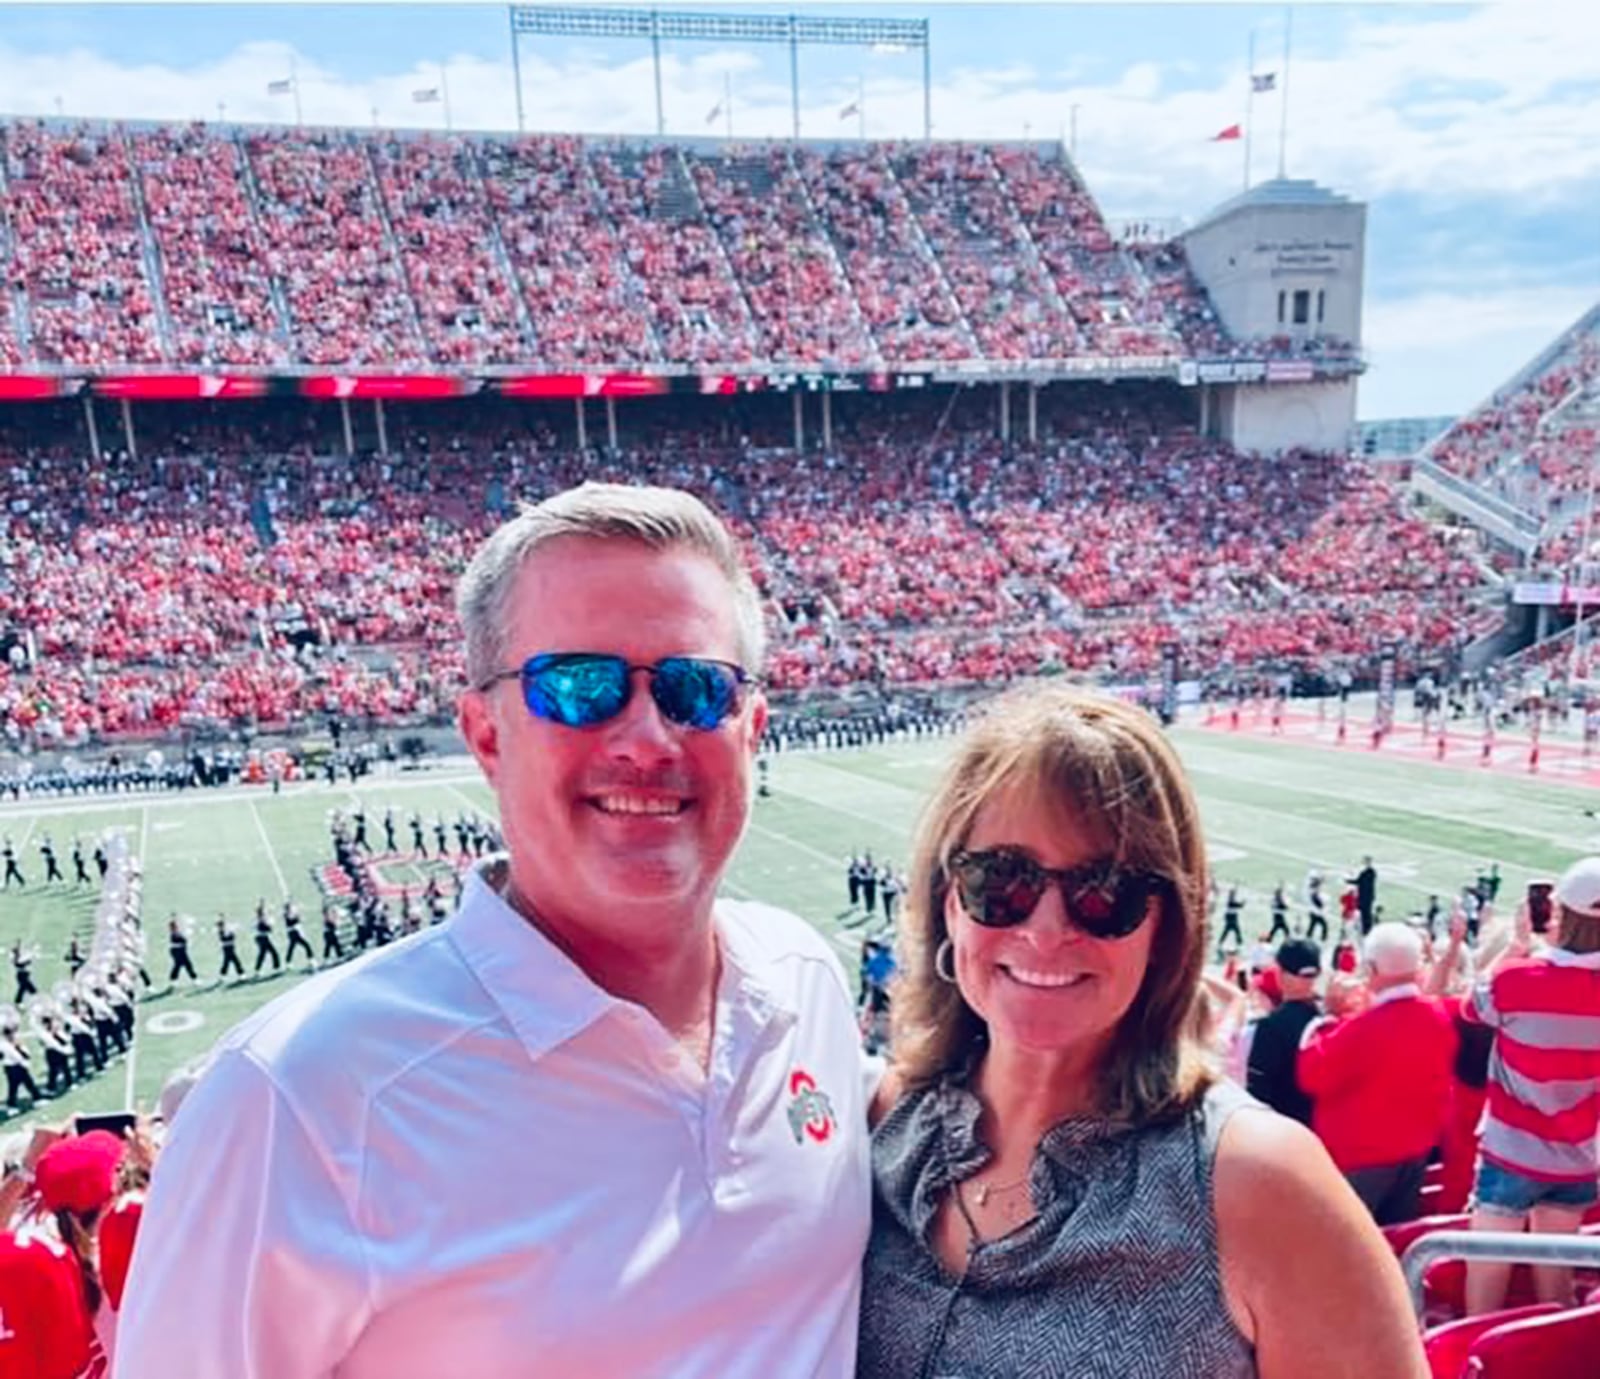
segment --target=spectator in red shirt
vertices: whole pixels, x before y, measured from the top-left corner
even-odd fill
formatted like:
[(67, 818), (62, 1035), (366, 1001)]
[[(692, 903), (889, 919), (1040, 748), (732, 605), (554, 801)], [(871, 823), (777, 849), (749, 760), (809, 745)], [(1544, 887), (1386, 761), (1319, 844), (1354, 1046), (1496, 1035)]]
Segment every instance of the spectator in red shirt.
[(1314, 1100), (1312, 1125), (1336, 1163), (1381, 1226), (1414, 1218), (1428, 1156), (1439, 1140), (1448, 1111), (1457, 1038), (1451, 1019), (1440, 1004), (1423, 997), (1419, 985), (1424, 958), (1421, 936), (1403, 922), (1376, 924), (1364, 945), (1365, 984), (1337, 980), (1329, 989), (1327, 1005), (1332, 1018), (1307, 1027), (1297, 1069), (1300, 1088)]
[[(35, 1130), (24, 1152), (5, 1164), (0, 1190), (0, 1238), (0, 1379), (76, 1379), (99, 1360), (93, 1313), (76, 1254), (52, 1228), (51, 1214), (78, 1201), (82, 1175), (75, 1166), (86, 1156), (83, 1140), (63, 1136), (58, 1130)], [(93, 1158), (98, 1144), (87, 1145), (87, 1157)]]
[[(1473, 1197), (1473, 1229), (1574, 1234), (1598, 1196), (1600, 1112), (1600, 857), (1582, 859), (1566, 871), (1554, 890), (1560, 921), (1554, 945), (1534, 955), (1526, 904), (1518, 914), (1516, 937), (1504, 956), (1484, 974), (1462, 1008), (1465, 1015), (1495, 1030)], [(1488, 1262), (1468, 1266), (1466, 1307), (1470, 1315), (1497, 1309), (1503, 1303), (1510, 1265)], [(1548, 1267), (1534, 1271), (1541, 1300), (1571, 1302), (1571, 1269)]]

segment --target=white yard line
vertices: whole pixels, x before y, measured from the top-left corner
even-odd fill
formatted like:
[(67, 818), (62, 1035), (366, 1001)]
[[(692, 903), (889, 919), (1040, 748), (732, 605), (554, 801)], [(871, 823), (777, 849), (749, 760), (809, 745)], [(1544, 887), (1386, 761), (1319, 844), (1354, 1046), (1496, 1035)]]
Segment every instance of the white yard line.
[[(475, 815), (483, 813), (483, 806), (465, 793), (453, 780), (449, 782), (443, 782), (450, 793), (454, 795)], [(474, 778), (461, 778), (470, 781)]]
[(16, 856), (19, 864), (25, 859), (25, 849), (37, 826), (39, 815), (35, 815), (29, 818), (27, 828), (15, 845)]
[(254, 799), (248, 799), (249, 808), (261, 838), (270, 864), (277, 878), (282, 895), (286, 897), (290, 894), (286, 878), (277, 859), (276, 854), (258, 811)]
[(752, 818), (748, 827), (753, 832), (785, 844), (833, 867), (841, 866), (847, 859), (830, 855), (801, 840), (757, 822)]

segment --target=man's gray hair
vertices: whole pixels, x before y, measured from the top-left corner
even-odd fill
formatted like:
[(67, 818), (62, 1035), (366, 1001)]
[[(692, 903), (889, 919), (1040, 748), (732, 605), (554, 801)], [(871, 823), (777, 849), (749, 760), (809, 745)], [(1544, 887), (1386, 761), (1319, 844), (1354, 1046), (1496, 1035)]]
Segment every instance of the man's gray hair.
[(1413, 975), (1421, 971), (1424, 957), (1424, 947), (1421, 935), (1409, 925), (1400, 921), (1387, 921), (1374, 926), (1363, 943), (1363, 958), (1380, 976), (1395, 977)]
[(465, 639), (466, 677), (476, 687), (502, 670), (511, 592), (524, 562), (541, 546), (562, 537), (633, 541), (657, 550), (687, 549), (708, 557), (728, 579), (734, 596), (740, 662), (752, 675), (761, 673), (766, 641), (760, 599), (732, 533), (706, 505), (689, 493), (671, 488), (587, 482), (528, 507), (499, 527), (479, 548), (458, 582), (455, 604)]

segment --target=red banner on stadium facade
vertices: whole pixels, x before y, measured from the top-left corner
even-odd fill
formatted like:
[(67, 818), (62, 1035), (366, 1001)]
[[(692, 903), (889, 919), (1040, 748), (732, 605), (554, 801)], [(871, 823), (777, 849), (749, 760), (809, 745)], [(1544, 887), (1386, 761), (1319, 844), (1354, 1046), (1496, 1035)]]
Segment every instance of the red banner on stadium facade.
[(0, 375), (0, 401), (27, 401), (46, 400), (78, 393), (82, 385), (80, 380), (67, 380), (52, 376)]
[(307, 398), (361, 400), (432, 400), (462, 397), (477, 391), (480, 385), (477, 381), (459, 376), (418, 374), (414, 375), (313, 375), (300, 379), (299, 393)]
[(671, 391), (671, 380), (662, 376), (648, 375), (592, 373), (588, 374), (555, 374), (525, 375), (499, 379), (496, 386), (499, 392), (506, 397), (529, 399), (540, 398), (629, 397), (663, 395)]
[(94, 396), (137, 401), (154, 400), (195, 400), (257, 398), (267, 396), (270, 380), (260, 376), (193, 374), (136, 374), (94, 378), (90, 383)]

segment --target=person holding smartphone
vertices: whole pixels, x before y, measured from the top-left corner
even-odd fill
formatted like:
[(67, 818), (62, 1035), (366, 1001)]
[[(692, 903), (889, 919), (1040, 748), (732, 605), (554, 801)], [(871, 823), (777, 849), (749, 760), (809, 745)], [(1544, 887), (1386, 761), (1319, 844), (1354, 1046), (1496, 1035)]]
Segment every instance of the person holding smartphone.
[(102, 1233), (134, 1168), (128, 1161), (148, 1163), (149, 1142), (130, 1148), (136, 1120), (132, 1114), (80, 1117), (70, 1127), (35, 1130), (24, 1154), (0, 1168), (0, 1222), (18, 1220), (18, 1228), (0, 1236), (0, 1319), (0, 1379), (75, 1379), (82, 1374), (102, 1372), (114, 1353), (116, 1306), (106, 1279), (107, 1265), (120, 1276), (132, 1247), (131, 1234)]
[[(1588, 857), (1572, 865), (1552, 888), (1549, 898), (1554, 932), (1539, 946), (1533, 932), (1532, 897), (1518, 909), (1514, 941), (1483, 974), (1462, 1007), (1465, 1016), (1495, 1031), (1472, 1199), (1473, 1229), (1573, 1234), (1598, 1199), (1600, 1112), (1600, 857)], [(1492, 1311), (1502, 1306), (1511, 1266), (1495, 1262), (1473, 1262), (1467, 1269), (1466, 1303), (1469, 1314)], [(1541, 1300), (1571, 1302), (1571, 1269), (1549, 1266), (1534, 1270)]]

